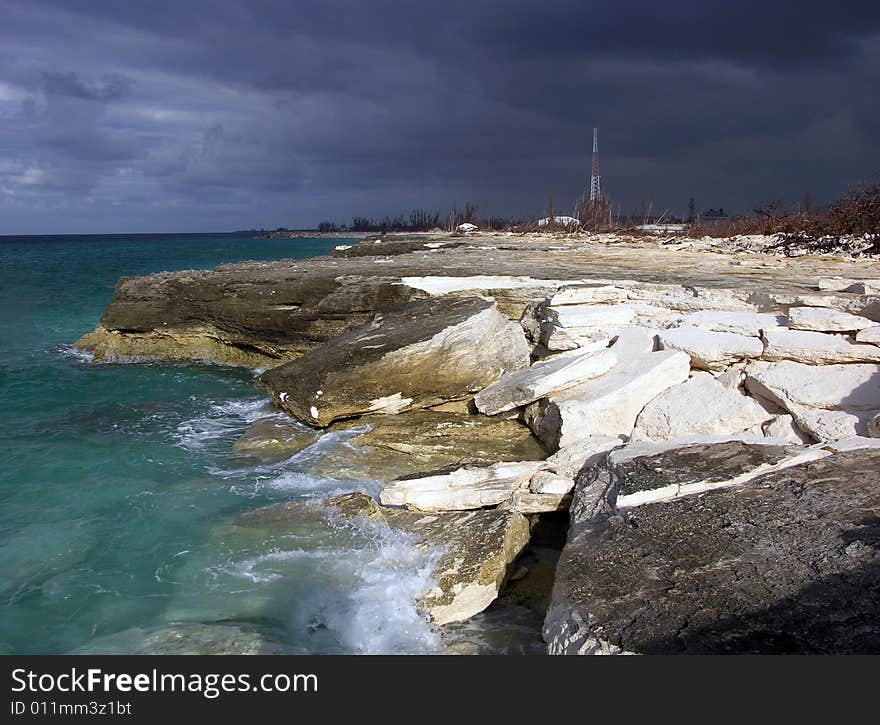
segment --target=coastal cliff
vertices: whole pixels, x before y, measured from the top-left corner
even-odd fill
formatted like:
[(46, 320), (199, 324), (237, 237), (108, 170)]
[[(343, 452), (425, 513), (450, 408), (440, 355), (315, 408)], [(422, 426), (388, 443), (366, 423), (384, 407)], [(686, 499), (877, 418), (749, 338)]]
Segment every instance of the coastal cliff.
[[(383, 485), (378, 502), (366, 497), (331, 498), (326, 504), (344, 516), (364, 516), (402, 530), (447, 553), (435, 564), (435, 588), (423, 594), (420, 605), (437, 625), (464, 620), (487, 608), (522, 573), (517, 563), (539, 518), (569, 512), (571, 524), (558, 566), (543, 635), (552, 653), (693, 652), (880, 652), (880, 539), (880, 478), (876, 475), (880, 428), (880, 298), (872, 281), (880, 277), (880, 262), (831, 257), (786, 258), (748, 249), (755, 241), (721, 243), (658, 239), (424, 235), (361, 241), (312, 260), (248, 263), (120, 280), (99, 326), (76, 344), (99, 360), (139, 359), (200, 360), (265, 368), (257, 383), (283, 412), (309, 427), (289, 436), (258, 421), (239, 448), (278, 455), (307, 446), (326, 433), (362, 425), (362, 450), (348, 463)], [(856, 638), (828, 611), (842, 600), (845, 621), (857, 623), (865, 637)], [(294, 504), (274, 516), (302, 516)]]

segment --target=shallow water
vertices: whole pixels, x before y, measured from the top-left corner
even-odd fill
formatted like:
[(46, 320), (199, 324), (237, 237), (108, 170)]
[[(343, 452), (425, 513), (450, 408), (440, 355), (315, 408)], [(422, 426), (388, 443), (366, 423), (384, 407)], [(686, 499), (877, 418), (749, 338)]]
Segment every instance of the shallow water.
[(299, 520), (282, 522), (239, 517), (269, 504), (294, 500), (308, 502), (353, 489), (376, 494), (378, 483), (313, 476), (309, 464), (347, 444), (345, 434), (330, 434), (292, 458), (269, 465), (233, 455), (231, 445), (253, 420), (276, 413), (252, 385), (254, 371), (195, 364), (96, 364), (72, 351), (69, 344), (96, 324), (120, 276), (175, 269), (204, 268), (245, 259), (301, 258), (325, 253), (340, 240), (307, 239), (277, 240), (225, 235), (148, 235), (138, 236), (0, 238), (0, 340), (4, 354), (0, 366), (0, 440), (0, 653), (236, 651), (315, 653), (429, 653), (445, 651), (450, 642), (473, 642), (481, 651), (529, 652), (538, 650), (535, 616), (527, 611), (491, 612), (441, 637), (416, 610), (413, 600), (431, 585), (431, 564), (438, 553), (417, 549), (406, 535), (375, 524), (340, 524), (315, 505)]

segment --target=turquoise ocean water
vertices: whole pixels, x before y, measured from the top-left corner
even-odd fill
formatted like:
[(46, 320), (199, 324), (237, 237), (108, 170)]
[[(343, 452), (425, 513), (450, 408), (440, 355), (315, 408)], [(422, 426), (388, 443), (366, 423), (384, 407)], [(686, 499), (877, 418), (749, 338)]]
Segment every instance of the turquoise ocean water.
[(456, 642), (477, 643), (482, 651), (519, 652), (535, 649), (534, 622), (515, 613), (484, 615), (466, 626), (441, 636), (417, 613), (413, 599), (429, 585), (433, 553), (416, 549), (406, 536), (378, 527), (344, 525), (322, 514), (292, 524), (239, 518), (268, 504), (297, 500), (308, 502), (355, 488), (375, 494), (376, 483), (309, 473), (311, 462), (348, 445), (342, 436), (330, 434), (291, 459), (268, 463), (235, 457), (230, 446), (253, 420), (276, 414), (253, 384), (254, 370), (148, 362), (97, 364), (72, 351), (71, 343), (95, 326), (120, 276), (179, 269), (199, 269), (247, 259), (303, 258), (326, 253), (338, 240), (253, 238), (229, 234), (0, 238), (0, 442), (0, 653), (255, 651), (302, 653), (435, 653)]

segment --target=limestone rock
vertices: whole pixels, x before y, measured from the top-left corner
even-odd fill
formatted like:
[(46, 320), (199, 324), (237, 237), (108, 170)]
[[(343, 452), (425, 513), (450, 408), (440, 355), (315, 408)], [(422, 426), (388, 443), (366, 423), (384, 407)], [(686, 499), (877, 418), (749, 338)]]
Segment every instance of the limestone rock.
[(636, 325), (629, 325), (621, 327), (610, 348), (617, 354), (619, 360), (624, 360), (640, 354), (655, 351), (657, 331), (652, 329)]
[(677, 350), (687, 353), (695, 367), (712, 371), (719, 371), (732, 364), (745, 359), (760, 357), (764, 350), (763, 346), (757, 338), (725, 332), (719, 332), (690, 327), (682, 327), (663, 331), (659, 335), (660, 348), (666, 350)]
[(835, 276), (829, 277), (820, 277), (817, 281), (817, 286), (820, 291), (842, 292), (849, 291), (859, 282), (854, 279)]
[(864, 434), (867, 430), (867, 422), (880, 408), (880, 366), (871, 364), (845, 364), (816, 366), (788, 361), (778, 362), (753, 361), (747, 368), (746, 388), (754, 395), (769, 399), (790, 413), (800, 429), (819, 440), (833, 440)]
[(340, 508), (344, 516), (364, 515), (372, 519), (385, 522), (391, 527), (409, 532), (419, 538), (420, 546), (440, 548), (443, 552), (433, 571), (438, 585), (421, 597), (420, 602), (435, 624), (442, 625), (467, 619), (482, 611), (494, 601), (507, 576), (508, 568), (529, 541), (529, 524), (524, 515), (511, 510), (486, 510), (431, 514), (379, 507), (371, 498), (355, 492), (331, 499), (326, 504)]
[(480, 298), (439, 298), (411, 303), (376, 316), (370, 323), (354, 329), (297, 360), (267, 371), (258, 379), (279, 407), (306, 423), (323, 427), (338, 419), (369, 413), (396, 413), (415, 407), (424, 407), (464, 397), (487, 386), (506, 372), (526, 367), (529, 362), (528, 348), (520, 326), (501, 315), (493, 302)]
[[(738, 486), (642, 505), (616, 515), (609, 505), (587, 505), (575, 521), (558, 565), (552, 605), (543, 632), (551, 653), (827, 653), (880, 653), (880, 550), (875, 529), (880, 507), (880, 451), (860, 450), (834, 455), (749, 479)], [(725, 477), (752, 469), (754, 450), (725, 455), (684, 450), (659, 460), (641, 459), (633, 467), (579, 477), (572, 514), (581, 510), (579, 499), (597, 500), (596, 487), (606, 491), (629, 485), (629, 480), (678, 480), (693, 475), (695, 463), (709, 474), (719, 464)], [(758, 458), (776, 453), (761, 449)]]
[(818, 365), (853, 362), (880, 362), (880, 348), (872, 345), (854, 344), (839, 336), (812, 331), (781, 329), (768, 329), (763, 332), (764, 351), (761, 358), (772, 361), (789, 360)]
[(591, 328), (630, 324), (634, 319), (636, 312), (632, 305), (624, 304), (612, 304), (608, 305), (566, 305), (550, 308), (555, 312), (557, 323), (564, 328)]
[(565, 476), (549, 471), (539, 471), (532, 476), (529, 485), (529, 490), (534, 493), (545, 494), (566, 494), (570, 493), (574, 485), (573, 477)]
[[(707, 310), (720, 311), (757, 311), (756, 295), (747, 289), (710, 287), (699, 285), (682, 285), (656, 284), (628, 281), (620, 281), (616, 283), (627, 290), (630, 303), (643, 303), (679, 312), (683, 314)], [(766, 303), (765, 299), (757, 302)]]
[(478, 393), (473, 399), (477, 409), (486, 414), (493, 415), (525, 405), (545, 396), (602, 375), (614, 366), (618, 360), (616, 352), (608, 349), (572, 355), (559, 355), (533, 365), (527, 368), (508, 373)]
[(104, 360), (119, 355), (181, 360), (208, 360), (228, 364), (259, 366), (276, 365), (299, 356), (356, 325), (366, 322), (375, 311), (429, 296), (424, 292), (404, 286), (398, 279), (381, 276), (345, 275), (344, 266), (363, 271), (364, 261), (329, 260), (259, 262), (225, 265), (209, 271), (186, 271), (121, 278), (96, 333), (76, 344)]
[(866, 343), (880, 346), (880, 326), (874, 326), (860, 330), (856, 335), (856, 341), (860, 343)]
[(752, 441), (736, 440), (700, 443), (671, 442), (668, 448), (643, 446), (636, 450), (622, 449), (606, 459), (618, 485), (616, 503), (618, 510), (634, 508), (658, 501), (664, 501), (740, 485), (762, 475), (828, 456), (830, 452), (820, 447), (807, 447), (760, 439)]
[(552, 307), (545, 301), (528, 306), (521, 322), (531, 341), (552, 352), (571, 350), (616, 337), (633, 326), (651, 329), (665, 328), (680, 322), (682, 315), (667, 309), (643, 303), (562, 305), (558, 307)]
[(744, 311), (723, 311), (707, 310), (692, 313), (684, 318), (683, 325), (709, 330), (757, 337), (763, 329), (784, 326), (786, 320), (784, 316), (767, 313)]
[(739, 433), (767, 421), (769, 416), (765, 410), (753, 400), (720, 384), (710, 373), (695, 373), (689, 380), (666, 390), (647, 404), (637, 418), (636, 425), (652, 440), (664, 440), (685, 435), (715, 435)]
[(765, 435), (772, 438), (782, 439), (795, 444), (810, 442), (810, 438), (797, 427), (792, 416), (787, 414), (779, 414), (774, 416), (772, 420), (764, 424), (762, 428)]
[(405, 506), (411, 510), (426, 511), (450, 511), (474, 509), (497, 505), (509, 499), (516, 490), (526, 488), (533, 474), (544, 466), (543, 462), (528, 462), (497, 463), (489, 466), (468, 466), (433, 475), (399, 478), (386, 485), (381, 492), (380, 500), (386, 506)]
[(720, 373), (716, 374), (715, 379), (726, 388), (733, 390), (739, 389), (745, 381), (745, 373), (746, 363), (736, 363)]
[[(586, 465), (592, 465), (599, 461), (610, 451), (623, 443), (622, 437), (606, 436), (587, 436), (573, 443), (561, 448), (546, 460), (547, 470), (565, 478), (573, 480), (580, 470)], [(542, 474), (538, 473), (536, 477)]]
[(876, 326), (876, 322), (856, 315), (827, 308), (817, 307), (791, 307), (788, 312), (788, 326), (794, 329), (824, 332), (852, 332)]
[(339, 422), (331, 426), (329, 435), (351, 435), (346, 446), (333, 446), (321, 452), (309, 466), (309, 472), (333, 478), (369, 479), (387, 482), (399, 477), (433, 471), (451, 466), (488, 464), (503, 461), (542, 460), (547, 454), (528, 428), (516, 420), (463, 413), (441, 412), (432, 409), (408, 411), (397, 415), (372, 415), (366, 418)]
[(806, 432), (814, 439), (820, 441), (835, 441), (861, 435), (867, 428), (867, 422), (874, 412), (852, 412), (837, 410), (821, 410), (792, 406), (792, 413), (798, 428)]
[(525, 412), (525, 421), (551, 452), (575, 443), (590, 436), (628, 436), (634, 428), (636, 417), (648, 402), (668, 388), (687, 379), (690, 367), (687, 355), (673, 351), (660, 351), (640, 355), (620, 362), (602, 377), (548, 397), (528, 406)]
[(284, 642), (284, 633), (264, 622), (238, 621), (230, 619), (217, 622), (178, 622), (151, 628), (132, 628), (111, 634), (97, 637), (73, 651), (73, 654), (88, 655), (284, 655), (306, 654), (299, 649)]
[(251, 424), (245, 432), (233, 445), (233, 453), (251, 455), (269, 459), (288, 457), (302, 450), (316, 441), (317, 436), (315, 431), (291, 419), (279, 415), (258, 420)]
[(514, 492), (507, 501), (501, 504), (500, 508), (512, 510), (525, 515), (567, 511), (571, 497), (570, 493), (550, 493), (546, 492), (540, 493), (527, 490), (519, 490)]
[(566, 305), (614, 304), (624, 302), (628, 299), (628, 293), (626, 289), (612, 285), (595, 286), (591, 285), (570, 285), (562, 287), (549, 298), (550, 305), (554, 307)]

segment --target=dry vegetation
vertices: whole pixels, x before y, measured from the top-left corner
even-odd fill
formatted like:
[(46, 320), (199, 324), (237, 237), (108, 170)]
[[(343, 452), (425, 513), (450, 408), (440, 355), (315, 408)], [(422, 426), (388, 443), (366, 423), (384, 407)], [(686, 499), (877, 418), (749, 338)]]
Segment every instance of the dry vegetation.
[[(690, 237), (726, 238), (747, 235), (778, 236), (778, 241), (769, 248), (790, 255), (812, 252), (856, 251), (867, 254), (880, 254), (880, 183), (858, 185), (825, 208), (814, 210), (808, 201), (795, 210), (790, 210), (781, 202), (769, 202), (761, 205), (749, 213), (710, 223), (687, 223), (684, 234)], [(623, 219), (614, 217), (611, 204), (606, 198), (595, 201), (581, 199), (570, 216), (576, 219), (577, 223), (556, 222), (556, 217), (570, 215), (556, 212), (551, 198), (546, 217), (550, 223), (539, 224), (537, 218), (522, 219), (482, 216), (476, 203), (466, 203), (462, 209), (454, 208), (447, 214), (419, 209), (394, 217), (373, 218), (355, 217), (351, 225), (340, 225), (325, 221), (318, 227), (321, 232), (346, 231), (359, 232), (422, 232), (436, 230), (455, 232), (461, 224), (472, 223), (480, 229), (518, 233), (542, 232), (559, 234), (617, 232), (639, 235), (638, 226), (648, 222), (663, 223), (663, 217), (655, 218), (646, 213), (642, 215), (633, 214)]]

